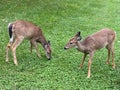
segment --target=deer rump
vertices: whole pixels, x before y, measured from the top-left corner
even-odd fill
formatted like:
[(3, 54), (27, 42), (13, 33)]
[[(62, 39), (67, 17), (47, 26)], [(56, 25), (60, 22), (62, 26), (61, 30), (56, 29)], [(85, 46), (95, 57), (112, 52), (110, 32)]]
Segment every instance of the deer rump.
[[(9, 34), (10, 38), (14, 38), (12, 39), (17, 38), (18, 35), (20, 38), (24, 37), (22, 38), (29, 39), (36, 38), (36, 40), (40, 38), (38, 37), (42, 37), (43, 35), (41, 29), (32, 23), (30, 22), (20, 20), (9, 24), (8, 26)], [(17, 35), (14, 35), (15, 34)]]

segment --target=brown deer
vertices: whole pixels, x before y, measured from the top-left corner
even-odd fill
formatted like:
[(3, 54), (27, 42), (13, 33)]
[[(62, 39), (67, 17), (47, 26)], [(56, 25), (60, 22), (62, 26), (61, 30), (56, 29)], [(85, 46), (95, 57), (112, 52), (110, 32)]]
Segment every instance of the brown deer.
[(46, 53), (47, 58), (50, 60), (51, 58), (51, 54), (50, 41), (46, 41), (46, 39), (43, 34), (41, 29), (37, 26), (30, 22), (25, 21), (21, 20), (17, 20), (17, 21), (10, 23), (8, 26), (10, 39), (8, 45), (7, 43), (6, 54), (6, 62), (10, 61), (9, 60), (9, 56), (8, 58), (9, 53), (9, 49), (11, 48), (14, 60), (14, 64), (17, 65), (18, 65), (16, 55), (16, 49), (24, 39), (26, 39), (30, 40), (31, 48), (31, 53), (32, 51), (32, 46), (34, 46), (36, 50), (38, 58), (39, 57), (41, 56), (38, 50), (37, 43), (37, 42), (41, 44), (43, 47)]
[(78, 50), (83, 53), (84, 53), (84, 54), (81, 65), (79, 66), (82, 68), (84, 61), (88, 53), (90, 57), (89, 56), (88, 67), (88, 73), (87, 78), (89, 78), (91, 74), (91, 67), (92, 61), (95, 51), (104, 47), (106, 47), (106, 48), (108, 51), (108, 55), (107, 64), (111, 63), (109, 62), (110, 58), (110, 53), (112, 53), (112, 67), (115, 68), (114, 57), (114, 43), (116, 35), (116, 34), (113, 30), (106, 28), (104, 29), (103, 29), (87, 37), (82, 41), (80, 41), (81, 39), (81, 35), (80, 37), (81, 32), (79, 32), (71, 39), (69, 41), (64, 48), (64, 49), (68, 49), (73, 47), (77, 47), (77, 51)]

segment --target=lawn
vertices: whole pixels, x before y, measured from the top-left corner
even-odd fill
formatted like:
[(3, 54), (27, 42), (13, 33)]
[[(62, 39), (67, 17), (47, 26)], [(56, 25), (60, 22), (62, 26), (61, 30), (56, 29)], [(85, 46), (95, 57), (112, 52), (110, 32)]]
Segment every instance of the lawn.
[[(119, 0), (32, 0), (1, 0), (0, 3), (0, 48), (0, 90), (119, 90), (120, 86), (120, 47), (120, 9)], [(106, 65), (107, 53), (107, 49), (102, 49), (96, 52), (93, 59), (92, 68), (92, 74), (90, 78), (85, 78), (87, 77), (88, 63), (88, 56), (82, 69), (78, 66), (80, 65), (83, 54), (79, 52), (74, 48), (66, 51), (63, 49), (68, 40), (76, 34), (76, 32), (80, 31), (83, 39), (87, 36), (101, 29), (107, 27), (112, 29), (117, 32), (117, 37), (115, 43), (115, 59), (116, 67), (114, 70), (111, 65)], [(41, 27), (42, 30), (46, 38), (51, 41), (52, 53), (52, 60), (47, 60), (44, 50), (41, 45), (38, 44), (42, 57), (40, 58), (37, 57), (35, 50), (30, 54), (30, 41), (24, 40), (23, 42), (17, 49), (18, 66), (14, 66), (12, 54), (10, 54), (10, 60), (8, 64), (5, 61), (6, 46), (9, 40), (8, 32), (7, 27), (9, 23), (19, 19), (30, 21)]]

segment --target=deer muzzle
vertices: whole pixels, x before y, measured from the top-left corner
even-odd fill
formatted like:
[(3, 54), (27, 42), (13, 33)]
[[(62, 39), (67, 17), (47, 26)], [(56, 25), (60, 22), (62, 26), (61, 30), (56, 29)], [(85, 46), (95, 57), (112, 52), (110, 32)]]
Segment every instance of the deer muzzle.
[(64, 50), (67, 50), (69, 48), (65, 47), (64, 46)]

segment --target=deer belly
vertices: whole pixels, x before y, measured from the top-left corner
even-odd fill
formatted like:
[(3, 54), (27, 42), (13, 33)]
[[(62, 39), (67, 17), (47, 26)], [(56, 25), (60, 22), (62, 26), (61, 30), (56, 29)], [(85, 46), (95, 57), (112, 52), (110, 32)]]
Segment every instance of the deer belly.
[(102, 42), (96, 45), (96, 49), (100, 49), (105, 47), (109, 44), (106, 42), (104, 43)]

